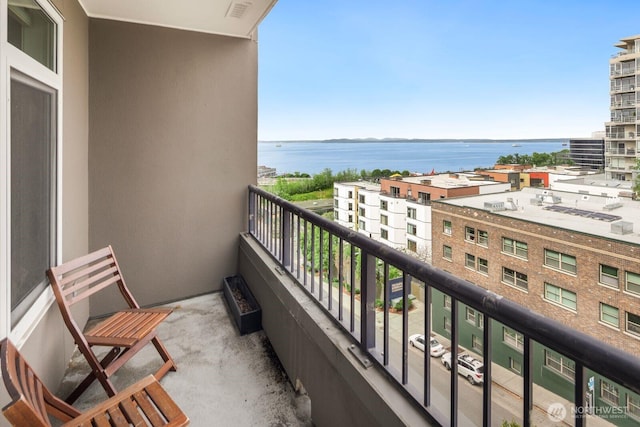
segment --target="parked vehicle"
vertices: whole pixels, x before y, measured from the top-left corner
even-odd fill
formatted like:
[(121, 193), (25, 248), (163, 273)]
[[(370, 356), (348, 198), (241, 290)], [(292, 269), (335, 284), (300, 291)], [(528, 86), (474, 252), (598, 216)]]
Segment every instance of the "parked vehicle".
[[(436, 338), (430, 336), (430, 356), (434, 357), (438, 357), (442, 356), (445, 352), (444, 347), (440, 344)], [(413, 347), (417, 348), (424, 352), (425, 350), (425, 336), (422, 334), (414, 334), (409, 337), (409, 344)]]
[[(458, 374), (464, 376), (472, 385), (483, 383), (484, 371), (484, 366), (482, 362), (467, 354), (458, 354)], [(446, 352), (442, 357), (441, 361), (448, 370), (451, 370), (451, 352)]]

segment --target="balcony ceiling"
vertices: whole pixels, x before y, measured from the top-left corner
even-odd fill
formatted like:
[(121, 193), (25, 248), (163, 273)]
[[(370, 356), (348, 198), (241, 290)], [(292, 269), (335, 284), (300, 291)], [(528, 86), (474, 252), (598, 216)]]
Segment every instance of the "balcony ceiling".
[(260, 22), (269, 12), (277, 0), (183, 0), (177, 1), (153, 0), (79, 0), (89, 17), (115, 20), (167, 27), (244, 38), (252, 38), (254, 32)]

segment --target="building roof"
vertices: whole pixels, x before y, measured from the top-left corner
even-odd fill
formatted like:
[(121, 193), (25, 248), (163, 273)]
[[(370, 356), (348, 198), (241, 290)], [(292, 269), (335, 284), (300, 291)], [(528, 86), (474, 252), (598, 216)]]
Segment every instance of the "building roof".
[(375, 183), (368, 181), (354, 181), (350, 182), (337, 182), (334, 184), (349, 187), (358, 187), (365, 190), (376, 191), (380, 191), (381, 187), (380, 184)]
[[(522, 191), (442, 199), (433, 202), (490, 211), (494, 214), (579, 232), (640, 245), (640, 201), (635, 201), (624, 199), (530, 188), (526, 188)], [(619, 234), (613, 230), (620, 229), (627, 231), (630, 227), (632, 231), (625, 234)]]
[[(408, 183), (426, 185), (437, 188), (449, 189), (452, 188), (485, 186), (490, 185), (503, 185), (504, 183), (500, 182), (480, 180), (476, 180), (472, 179), (480, 176), (473, 173), (456, 173), (455, 176), (448, 174), (429, 175), (405, 177), (401, 180)], [(428, 183), (424, 181), (430, 181)]]

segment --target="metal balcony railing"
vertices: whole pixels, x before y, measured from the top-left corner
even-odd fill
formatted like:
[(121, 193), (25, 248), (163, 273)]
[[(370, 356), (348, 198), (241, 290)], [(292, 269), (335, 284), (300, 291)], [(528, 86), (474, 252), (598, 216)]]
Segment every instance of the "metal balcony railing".
[[(402, 309), (401, 331), (391, 332), (389, 310), (383, 310), (382, 320), (376, 317), (376, 286), (382, 286), (383, 307), (389, 307), (393, 287), (397, 293), (397, 284), (392, 286), (389, 275), (392, 268), (401, 271), (401, 298), (403, 307), (409, 306), (411, 281), (417, 280), (425, 285), (424, 331), (427, 336), (432, 329), (431, 311), (433, 290), (447, 295), (447, 309), (451, 311), (450, 335), (452, 352), (458, 354), (459, 337), (458, 314), (463, 304), (480, 313), (483, 335), (482, 356), (485, 361), (493, 361), (492, 325), (497, 322), (519, 332), (517, 345), (523, 356), (522, 373), (522, 425), (532, 425), (534, 374), (533, 370), (534, 348), (541, 345), (573, 360), (573, 403), (576, 408), (586, 408), (587, 372), (602, 376), (636, 393), (640, 393), (640, 359), (617, 349), (502, 297), (445, 272), (295, 205), (254, 186), (249, 186), (249, 232), (346, 333), (350, 334), (371, 363), (386, 371), (391, 382), (405, 391), (408, 398), (434, 420), (442, 416), (442, 399), (434, 403), (436, 392), (431, 383), (434, 373), (428, 350), (424, 354), (424, 373), (417, 391), (409, 382), (409, 312)], [(469, 403), (459, 399), (458, 365), (452, 364), (444, 413), (450, 417), (442, 422), (458, 426), (459, 411)], [(485, 363), (482, 391), (482, 426), (492, 426), (492, 382), (493, 363)], [(576, 426), (584, 426), (587, 420), (583, 411), (576, 411), (571, 415)], [(394, 353), (395, 360), (390, 364), (390, 353)]]

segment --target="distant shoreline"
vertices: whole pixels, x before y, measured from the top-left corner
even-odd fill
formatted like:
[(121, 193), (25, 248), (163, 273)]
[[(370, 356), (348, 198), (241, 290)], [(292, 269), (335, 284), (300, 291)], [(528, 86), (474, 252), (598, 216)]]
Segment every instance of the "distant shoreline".
[(370, 139), (339, 139), (317, 140), (278, 140), (258, 141), (258, 143), (274, 143), (278, 144), (287, 143), (430, 143), (434, 142), (443, 143), (508, 143), (521, 142), (525, 143), (548, 142), (568, 142), (570, 138), (544, 138), (522, 139), (413, 139), (391, 138), (378, 139), (372, 138)]

